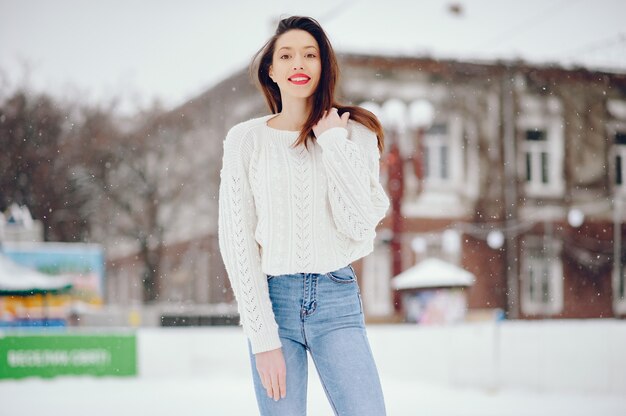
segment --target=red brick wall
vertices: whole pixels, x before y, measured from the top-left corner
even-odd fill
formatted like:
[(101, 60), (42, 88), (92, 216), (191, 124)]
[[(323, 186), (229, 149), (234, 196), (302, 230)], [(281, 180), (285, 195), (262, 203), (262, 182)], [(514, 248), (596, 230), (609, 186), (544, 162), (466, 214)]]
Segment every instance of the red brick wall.
[(468, 291), (468, 306), (471, 309), (496, 308), (506, 309), (506, 275), (504, 265), (504, 252), (499, 250), (493, 250), (487, 245), (486, 241), (477, 239), (467, 235), (462, 235), (462, 254), (461, 267), (473, 273), (476, 277), (476, 282)]

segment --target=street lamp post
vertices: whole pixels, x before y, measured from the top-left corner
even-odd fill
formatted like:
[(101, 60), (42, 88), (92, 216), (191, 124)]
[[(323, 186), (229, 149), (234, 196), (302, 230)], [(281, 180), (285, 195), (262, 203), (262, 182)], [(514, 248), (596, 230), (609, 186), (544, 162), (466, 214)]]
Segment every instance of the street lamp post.
[[(387, 171), (387, 187), (389, 195), (391, 208), (391, 236), (389, 241), (391, 260), (391, 276), (397, 276), (403, 271), (402, 262), (402, 236), (404, 229), (404, 219), (402, 215), (402, 204), (405, 187), (404, 168), (405, 160), (411, 160), (414, 173), (418, 181), (419, 188), (418, 193), (422, 191), (424, 174), (423, 163), (423, 134), (430, 126), (434, 117), (434, 107), (426, 100), (416, 100), (407, 107), (405, 103), (397, 99), (389, 99), (381, 107), (371, 102), (365, 102), (360, 105), (375, 114), (384, 126), (388, 140), (388, 150), (384, 160), (384, 165)], [(395, 314), (402, 311), (402, 301), (400, 292), (396, 289), (393, 293), (393, 305)], [(401, 142), (408, 128), (415, 132), (414, 139), (407, 147), (407, 141)]]
[[(422, 155), (424, 131), (430, 126), (434, 117), (434, 108), (427, 100), (416, 100), (407, 107), (405, 103), (397, 99), (390, 99), (383, 104), (381, 114), (381, 120), (389, 132), (389, 150), (385, 161), (388, 173), (388, 187), (391, 205), (391, 238), (390, 245), (392, 261), (391, 267), (392, 276), (397, 276), (403, 271), (402, 258), (402, 237), (404, 230), (404, 218), (402, 214), (402, 203), (404, 195), (405, 185), (404, 170), (405, 160), (410, 160), (419, 186), (418, 193), (422, 191), (424, 178)], [(402, 301), (400, 291), (394, 291), (393, 296), (394, 311), (399, 313), (402, 309)], [(406, 140), (401, 143), (408, 129), (415, 131), (414, 140), (407, 145)]]
[[(404, 227), (402, 214), (401, 210), (405, 184), (404, 175), (404, 159), (401, 150), (400, 140), (405, 131), (406, 123), (406, 105), (398, 99), (389, 99), (383, 105), (381, 111), (381, 120), (389, 134), (389, 150), (385, 159), (388, 175), (388, 186), (391, 208), (391, 238), (390, 243), (392, 276), (396, 276), (402, 272), (402, 236)], [(393, 302), (394, 312), (398, 313), (402, 312), (402, 300), (400, 291), (396, 290), (393, 293)]]
[[(392, 276), (396, 276), (402, 272), (402, 260), (401, 245), (403, 226), (403, 218), (401, 212), (401, 207), (404, 190), (403, 163), (397, 142), (397, 131), (391, 130), (391, 141), (389, 153), (387, 154), (386, 163), (388, 171), (388, 186), (391, 205), (391, 236), (390, 247), (392, 259)], [(393, 303), (395, 312), (400, 312), (402, 309), (402, 304), (401, 295), (399, 290), (393, 291)]]

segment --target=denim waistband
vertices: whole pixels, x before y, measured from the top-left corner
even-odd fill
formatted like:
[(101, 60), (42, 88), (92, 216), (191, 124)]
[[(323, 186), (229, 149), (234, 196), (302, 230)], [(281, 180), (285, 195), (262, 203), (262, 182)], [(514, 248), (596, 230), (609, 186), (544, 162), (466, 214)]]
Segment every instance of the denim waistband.
[(309, 274), (311, 274), (324, 275), (328, 273), (337, 272), (347, 268), (350, 268), (354, 274), (356, 274), (352, 265), (350, 263), (347, 265), (339, 268), (335, 270), (332, 270), (327, 272), (319, 273), (301, 272), (295, 273), (291, 273), (276, 275), (270, 275), (268, 274), (266, 275), (268, 278), (286, 275), (299, 275), (303, 276)]

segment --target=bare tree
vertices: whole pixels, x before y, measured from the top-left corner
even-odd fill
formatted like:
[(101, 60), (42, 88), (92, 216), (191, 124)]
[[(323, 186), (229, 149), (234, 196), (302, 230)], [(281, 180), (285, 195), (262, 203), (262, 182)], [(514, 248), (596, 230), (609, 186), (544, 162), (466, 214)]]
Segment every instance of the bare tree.
[(63, 149), (65, 137), (72, 128), (69, 105), (61, 104), (46, 94), (29, 94), (23, 89), (18, 89), (3, 101), (0, 107), (0, 174), (0, 210), (4, 210), (11, 203), (27, 205), (35, 218), (41, 220), (44, 225), (44, 236), (45, 240), (68, 241), (85, 241), (89, 229), (88, 218), (82, 215), (82, 207), (88, 202), (77, 193), (70, 171), (70, 164)]
[(189, 153), (182, 136), (188, 128), (185, 121), (174, 120), (157, 109), (145, 112), (140, 118), (146, 121), (141, 128), (125, 132), (117, 128), (110, 112), (94, 109), (85, 113), (85, 120), (78, 134), (78, 140), (86, 140), (90, 142), (88, 147), (92, 153), (84, 156), (82, 164), (76, 166), (75, 173), (83, 190), (89, 194), (92, 202), (89, 209), (99, 235), (111, 244), (123, 243), (132, 244), (128, 254), (136, 254), (143, 267), (142, 276), (144, 301), (149, 302), (158, 300), (161, 293), (162, 280), (167, 276), (162, 264), (166, 247), (166, 234), (175, 227), (178, 213), (191, 198), (199, 175), (193, 164), (187, 163), (184, 156)]

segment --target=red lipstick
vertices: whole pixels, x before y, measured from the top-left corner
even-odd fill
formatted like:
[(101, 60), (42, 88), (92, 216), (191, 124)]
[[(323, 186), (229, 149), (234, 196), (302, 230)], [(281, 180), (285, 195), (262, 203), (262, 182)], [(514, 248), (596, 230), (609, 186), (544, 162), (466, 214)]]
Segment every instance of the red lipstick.
[(288, 78), (288, 80), (294, 84), (299, 85), (303, 85), (307, 84), (310, 80), (311, 78), (305, 74), (301, 73), (297, 73)]

